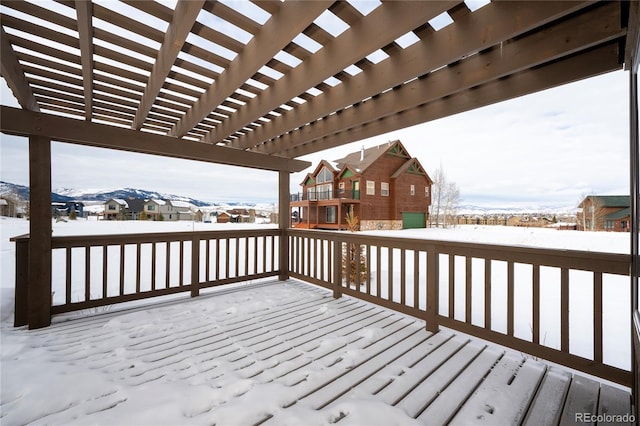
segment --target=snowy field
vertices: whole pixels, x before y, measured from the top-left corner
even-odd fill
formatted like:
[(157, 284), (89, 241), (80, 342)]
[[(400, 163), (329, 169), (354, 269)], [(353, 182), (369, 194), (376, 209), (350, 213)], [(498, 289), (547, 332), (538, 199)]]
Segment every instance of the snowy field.
[[(24, 400), (35, 399), (47, 399), (48, 387), (64, 392), (60, 384), (60, 377), (67, 377), (74, 385), (92, 392), (92, 375), (78, 375), (72, 371), (73, 362), (53, 364), (40, 356), (46, 357), (46, 333), (26, 331), (12, 328), (15, 249), (9, 238), (28, 232), (28, 221), (2, 218), (0, 222), (1, 254), (1, 304), (2, 362), (0, 366), (2, 376), (1, 417), (3, 424), (20, 424), (31, 422)], [(455, 228), (373, 232), (373, 235), (473, 242), (619, 253), (629, 253), (629, 235), (620, 233), (588, 233), (547, 229), (476, 226), (462, 226)], [(629, 332), (629, 302), (628, 279), (614, 276), (613, 284), (605, 284), (605, 362), (621, 368), (629, 368), (630, 361)], [(53, 236), (153, 232), (180, 232), (198, 230), (223, 230), (253, 227), (263, 228), (269, 225), (210, 224), (186, 222), (105, 222), (80, 220), (53, 224)], [(592, 342), (592, 318), (589, 308), (580, 310), (581, 306), (592, 307), (592, 297), (586, 292), (571, 290), (571, 352), (588, 356)], [(158, 311), (140, 309), (137, 313), (130, 314), (144, 321), (132, 329), (130, 325), (108, 323), (104, 326), (122, 328), (123, 332), (145, 337), (145, 324), (164, 324), (167, 331), (174, 326)], [(8, 374), (6, 369), (14, 366), (27, 375), (37, 372), (44, 376), (43, 389), (22, 388), (17, 374)], [(121, 338), (114, 338), (110, 347), (101, 346), (102, 356), (117, 357), (122, 354)], [(556, 347), (556, 338), (550, 330), (556, 325), (542, 322), (541, 326), (547, 346)], [(171, 397), (163, 396), (156, 400), (136, 394), (131, 398), (140, 398), (148, 407), (151, 403), (172, 404)], [(266, 308), (274, 300), (251, 300), (252, 309)], [(168, 396), (182, 391), (179, 385), (172, 386), (170, 382), (163, 384)], [(198, 397), (191, 403), (186, 403), (184, 398), (179, 398), (191, 412), (198, 412)], [(516, 324), (516, 334), (525, 332), (531, 325), (525, 320)], [(552, 297), (542, 305), (545, 310), (555, 307), (556, 300)], [(241, 305), (221, 307), (222, 311), (237, 313)], [(148, 418), (155, 424), (162, 418), (161, 409), (159, 413)], [(127, 424), (126, 413), (112, 423)], [(171, 314), (181, 318), (182, 314), (175, 305)], [(116, 395), (115, 384), (113, 389), (100, 389), (107, 394)], [(177, 418), (167, 417), (163, 423), (170, 424)], [(81, 412), (75, 422), (83, 423)], [(11, 415), (11, 408), (15, 406), (20, 408)], [(59, 423), (54, 418), (44, 423)], [(550, 317), (542, 311), (541, 318)], [(51, 369), (52, 365), (58, 365), (59, 369)], [(236, 386), (244, 386), (240, 380)], [(239, 387), (236, 392), (243, 393)]]

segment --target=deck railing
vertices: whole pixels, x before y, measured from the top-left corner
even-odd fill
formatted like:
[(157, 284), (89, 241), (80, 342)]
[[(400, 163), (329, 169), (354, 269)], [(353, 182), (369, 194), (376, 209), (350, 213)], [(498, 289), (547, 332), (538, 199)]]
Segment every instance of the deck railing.
[[(630, 259), (629, 255), (519, 247), (373, 236), (354, 233), (290, 230), (288, 234), (290, 250), (289, 269), (292, 277), (332, 289), (336, 297), (345, 294), (369, 301), (425, 320), (428, 331), (437, 331), (441, 325), (538, 357), (595, 375), (627, 386), (631, 386), (631, 373), (628, 366), (610, 365), (607, 354), (624, 352), (630, 355), (630, 302), (629, 271)], [(619, 310), (605, 312), (612, 298), (618, 298)], [(588, 335), (575, 335), (585, 329), (592, 330)], [(588, 327), (579, 314), (586, 314)]]
[[(116, 304), (182, 292), (191, 292), (191, 296), (198, 296), (200, 289), (279, 275), (278, 251), (280, 231), (276, 229), (256, 230), (248, 230), (108, 235), (52, 237), (53, 288), (51, 314), (56, 314)], [(27, 325), (27, 299), (28, 243), (30, 237), (26, 235), (13, 238), (16, 243), (16, 280), (15, 325)]]
[[(65, 290), (52, 294), (52, 314), (92, 308), (186, 291), (197, 297), (201, 288), (279, 275), (280, 243), (288, 244), (289, 276), (331, 289), (336, 297), (346, 294), (425, 320), (427, 329), (434, 332), (444, 326), (625, 385), (632, 385), (629, 365), (613, 365), (609, 358), (612, 352), (630, 354), (630, 255), (385, 237), (355, 233), (288, 229), (284, 238), (279, 229), (253, 230), (57, 237), (52, 237), (53, 269), (54, 288)], [(27, 325), (28, 236), (16, 237), (16, 325)], [(612, 310), (611, 299), (619, 299), (617, 307)]]

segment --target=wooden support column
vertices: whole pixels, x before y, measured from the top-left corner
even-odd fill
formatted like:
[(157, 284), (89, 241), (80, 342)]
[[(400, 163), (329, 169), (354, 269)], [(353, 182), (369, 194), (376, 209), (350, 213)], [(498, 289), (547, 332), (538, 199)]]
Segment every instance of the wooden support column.
[(51, 139), (44, 137), (32, 135), (29, 139), (29, 171), (30, 201), (29, 212), (30, 224), (28, 284), (28, 321), (29, 329), (46, 327), (51, 324), (52, 274), (52, 242), (51, 169)]
[(289, 266), (288, 262), (289, 258), (289, 238), (287, 232), (289, 224), (290, 211), (289, 202), (290, 173), (286, 171), (279, 171), (279, 181), (278, 200), (279, 209), (278, 213), (280, 234), (279, 255), (279, 279), (282, 281), (289, 279)]

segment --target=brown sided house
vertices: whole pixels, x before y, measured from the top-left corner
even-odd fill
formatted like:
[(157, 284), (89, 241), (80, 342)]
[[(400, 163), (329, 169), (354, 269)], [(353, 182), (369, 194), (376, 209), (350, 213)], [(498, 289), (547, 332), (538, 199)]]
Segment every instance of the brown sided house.
[(628, 195), (589, 195), (577, 206), (582, 210), (577, 213), (578, 219), (578, 230), (595, 231), (606, 231), (629, 232), (631, 219), (630, 198)]
[(308, 228), (331, 229), (347, 229), (346, 216), (349, 211), (359, 218), (361, 230), (414, 228), (426, 227), (431, 201), (431, 189), (432, 181), (418, 160), (411, 157), (400, 141), (395, 141), (353, 153), (332, 163), (322, 160), (311, 174), (310, 172), (301, 184), (302, 192), (291, 196), (290, 206), (294, 211), (294, 226)]

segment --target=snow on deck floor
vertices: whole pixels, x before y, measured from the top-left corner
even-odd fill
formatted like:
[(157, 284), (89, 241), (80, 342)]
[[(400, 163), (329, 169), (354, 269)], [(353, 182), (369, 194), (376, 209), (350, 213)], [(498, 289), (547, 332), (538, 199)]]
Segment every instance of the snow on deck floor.
[(465, 424), (513, 424), (524, 420), (530, 424), (556, 424), (561, 420), (573, 423), (577, 412), (630, 414), (630, 394), (570, 373), (445, 330), (433, 335), (425, 331), (424, 322), (347, 296), (335, 300), (326, 290), (293, 280), (249, 285), (187, 299), (56, 323), (49, 328), (33, 331), (11, 327), (10, 321), (2, 320), (2, 343), (0, 420), (3, 425), (35, 424), (182, 425), (194, 424), (241, 425), (264, 424), (279, 425), (350, 424), (354, 425)]

